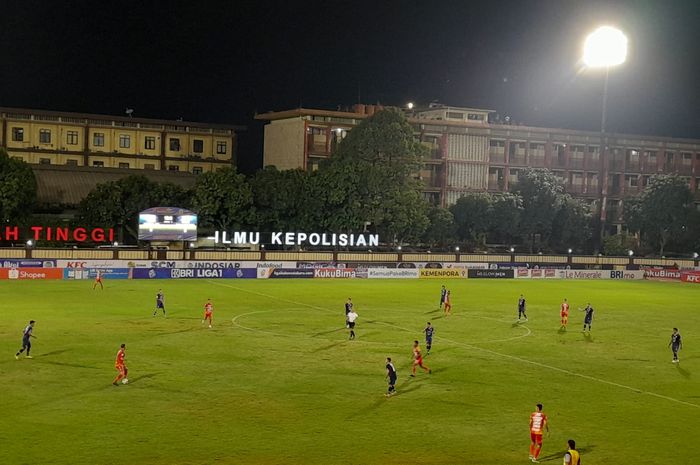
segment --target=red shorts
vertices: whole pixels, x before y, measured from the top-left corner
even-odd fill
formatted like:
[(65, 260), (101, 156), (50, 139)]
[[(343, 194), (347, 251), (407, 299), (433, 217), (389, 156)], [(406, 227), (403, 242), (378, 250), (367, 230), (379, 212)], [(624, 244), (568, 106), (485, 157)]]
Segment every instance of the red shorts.
[(115, 368), (120, 374), (125, 375), (126, 369), (125, 365), (115, 365)]
[(532, 442), (537, 444), (540, 445), (542, 444), (542, 434), (538, 434), (531, 432), (531, 440)]
[(567, 311), (567, 313), (563, 313), (562, 311), (561, 316), (563, 318), (568, 318), (569, 315)]
[(204, 315), (204, 319), (211, 319), (212, 317), (212, 313), (208, 312), (207, 311)]
[(423, 360), (422, 357), (421, 357), (414, 359), (414, 364), (418, 365), (422, 365)]

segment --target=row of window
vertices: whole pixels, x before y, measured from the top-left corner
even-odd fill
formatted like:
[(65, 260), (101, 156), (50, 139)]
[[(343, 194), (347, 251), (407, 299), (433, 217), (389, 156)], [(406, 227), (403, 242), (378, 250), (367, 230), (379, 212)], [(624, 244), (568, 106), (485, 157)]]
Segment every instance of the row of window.
[[(39, 142), (43, 144), (51, 144), (51, 130), (47, 129), (40, 129), (39, 134)], [(18, 127), (12, 127), (12, 140), (18, 142), (24, 141), (24, 128)], [(98, 147), (104, 147), (105, 143), (105, 133), (95, 132), (93, 135), (93, 146)], [(66, 131), (66, 143), (69, 145), (78, 145), (78, 131)], [(131, 148), (131, 135), (119, 134), (119, 148)], [(156, 138), (153, 136), (145, 136), (144, 147), (147, 150), (156, 150)], [(204, 153), (204, 140), (200, 139), (193, 139), (193, 153)], [(169, 138), (169, 146), (171, 151), (181, 151), (180, 138)], [(222, 155), (227, 153), (227, 142), (223, 141), (217, 141), (216, 146), (216, 153)]]
[[(117, 166), (121, 169), (127, 169), (131, 168), (130, 162), (119, 162)], [(47, 158), (39, 158), (39, 164), (46, 165), (51, 165), (51, 159)], [(93, 167), (104, 167), (104, 161), (99, 160), (95, 160), (91, 163)], [(78, 160), (72, 159), (68, 159), (65, 164), (69, 166), (78, 166)], [(191, 169), (193, 174), (201, 174), (204, 168), (195, 166)], [(155, 164), (144, 164), (144, 169), (151, 170), (156, 170)], [(174, 171), (179, 171), (180, 167), (176, 165), (170, 165), (167, 170)], [(15, 159), (22, 160), (22, 157), (14, 157)]]

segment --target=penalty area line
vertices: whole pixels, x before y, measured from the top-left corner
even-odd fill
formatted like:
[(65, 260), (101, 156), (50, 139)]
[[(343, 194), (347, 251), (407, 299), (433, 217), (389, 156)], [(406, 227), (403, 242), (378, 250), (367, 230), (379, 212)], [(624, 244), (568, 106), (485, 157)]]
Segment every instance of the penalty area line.
[[(622, 389), (663, 399), (680, 404), (700, 409), (700, 405), (652, 392), (589, 375), (542, 363), (516, 356), (507, 354), (442, 337), (439, 339), (452, 344), (506, 359), (543, 368), (561, 373), (595, 382), (612, 386)], [(285, 302), (331, 313), (336, 313), (327, 309), (309, 304), (294, 301), (263, 293), (261, 293), (209, 280), (209, 282), (217, 285), (268, 298), (274, 300)], [(389, 323), (376, 321), (375, 323), (391, 327), (412, 333), (416, 331)]]

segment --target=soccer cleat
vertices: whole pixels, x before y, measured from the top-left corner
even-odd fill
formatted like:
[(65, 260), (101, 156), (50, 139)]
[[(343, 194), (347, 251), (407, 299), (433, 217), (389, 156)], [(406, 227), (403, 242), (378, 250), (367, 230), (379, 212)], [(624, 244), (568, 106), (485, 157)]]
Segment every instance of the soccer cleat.
[(15, 359), (18, 360), (19, 360), (19, 356), (17, 355), (15, 355)]
[(429, 374), (432, 374), (432, 370), (430, 368), (428, 371)]
[(117, 386), (118, 386), (118, 383), (117, 382), (113, 382), (112, 385)]
[(528, 322), (528, 318), (525, 318), (525, 322)]
[(539, 463), (539, 459), (538, 461), (537, 459), (533, 457), (532, 459), (531, 457), (531, 461), (534, 463)]
[(415, 374), (411, 374), (410, 377), (415, 377)]
[(27, 355), (26, 358), (28, 359), (32, 359), (33, 357), (29, 355)]

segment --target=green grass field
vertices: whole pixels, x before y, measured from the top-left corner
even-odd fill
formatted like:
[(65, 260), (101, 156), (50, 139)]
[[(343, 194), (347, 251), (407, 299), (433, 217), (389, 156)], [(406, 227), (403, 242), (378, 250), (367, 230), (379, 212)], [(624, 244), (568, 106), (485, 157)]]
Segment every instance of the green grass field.
[[(698, 464), (696, 447), (700, 422), (700, 316), (700, 286), (671, 283), (597, 281), (456, 280), (444, 282), (452, 289), (454, 314), (446, 319), (436, 309), (441, 281), (196, 280), (188, 281), (107, 281), (105, 291), (92, 291), (90, 282), (1, 282), (0, 393), (0, 464), (415, 464), (528, 464), (528, 418), (537, 401), (543, 403), (552, 427), (540, 457), (543, 463), (561, 463), (567, 438), (576, 439), (585, 464)], [(409, 379), (411, 346), (429, 319), (437, 329), (432, 353), (425, 360), (434, 372)], [(113, 387), (114, 357), (121, 342), (126, 342), (130, 385)], [(37, 319), (31, 360), (13, 358), (28, 319)], [(342, 303), (351, 295), (359, 315), (356, 341), (347, 341)], [(399, 372), (398, 395), (386, 400), (385, 357), (392, 356)], [(684, 338), (680, 365), (672, 364), (668, 342), (673, 325), (679, 327)], [(581, 334), (582, 314), (575, 310), (590, 300), (597, 312), (591, 337)], [(567, 296), (572, 306), (568, 333), (559, 332), (559, 302)], [(201, 309), (208, 296), (215, 302), (214, 329), (201, 326)], [(515, 325), (517, 297), (522, 291), (528, 300), (529, 323)], [(158, 287), (164, 289), (169, 318), (151, 316)]]

